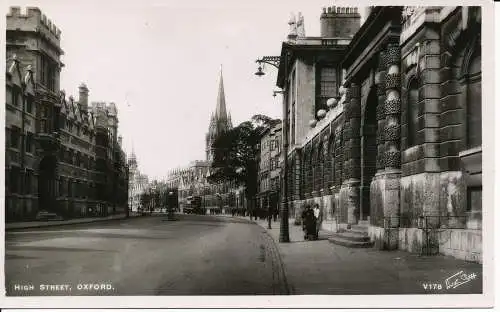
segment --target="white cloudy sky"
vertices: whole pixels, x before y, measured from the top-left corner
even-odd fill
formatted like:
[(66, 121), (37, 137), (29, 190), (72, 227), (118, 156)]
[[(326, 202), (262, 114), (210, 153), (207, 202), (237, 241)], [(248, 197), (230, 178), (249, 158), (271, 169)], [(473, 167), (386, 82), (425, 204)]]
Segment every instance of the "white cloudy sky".
[(259, 79), (254, 74), (257, 67), (254, 60), (263, 55), (279, 55), (282, 42), (288, 33), (288, 22), (291, 12), (303, 12), (307, 36), (319, 36), (319, 17), (324, 6), (332, 5), (332, 1), (325, 0), (291, 1), (277, 1), (255, 0), (250, 1), (194, 0), (177, 1), (159, 0), (131, 1), (85, 0), (72, 1), (58, 0), (22, 1), (9, 1), (8, 5), (37, 6), (62, 30), (63, 61), (66, 65), (62, 73), (61, 88), (77, 97), (79, 84), (84, 81), (90, 89), (90, 101), (113, 101), (117, 103), (120, 121), (119, 132), (123, 135), (125, 151), (130, 152), (133, 144), (141, 170), (152, 177), (163, 178), (170, 169), (185, 164), (194, 159), (204, 159), (205, 137), (211, 111), (215, 110), (220, 64), (223, 68), (227, 105), (235, 125), (257, 113), (277, 117), (281, 116), (280, 96), (272, 97), (272, 91), (275, 85), (276, 71), (268, 67), (267, 75)]

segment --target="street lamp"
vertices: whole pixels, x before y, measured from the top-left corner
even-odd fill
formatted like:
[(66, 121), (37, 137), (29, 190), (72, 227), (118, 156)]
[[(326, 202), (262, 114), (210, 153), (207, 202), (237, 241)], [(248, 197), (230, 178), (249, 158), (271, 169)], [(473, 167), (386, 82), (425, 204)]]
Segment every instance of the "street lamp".
[[(282, 198), (282, 203), (280, 211), (281, 218), (280, 223), (280, 233), (279, 242), (289, 242), (288, 208), (287, 197), (288, 197), (287, 182), (288, 174), (287, 165), (288, 143), (288, 129), (287, 106), (288, 94), (286, 86), (283, 90), (272, 94), (280, 93), (283, 94), (282, 108), (283, 112), (283, 149), (282, 151), (284, 156), (283, 167), (283, 191), (281, 192)], [(260, 59), (256, 60), (260, 67), (262, 63), (271, 65), (279, 69), (280, 64), (283, 60), (286, 66), (286, 54), (284, 60), (279, 56), (265, 56)], [(285, 65), (285, 77), (287, 77), (287, 68)], [(256, 74), (263, 70), (260, 69)], [(263, 76), (260, 74), (256, 76)]]
[(265, 74), (262, 70), (262, 66), (260, 66), (259, 65), (258, 70), (255, 74), (255, 75), (260, 76), (266, 75)]

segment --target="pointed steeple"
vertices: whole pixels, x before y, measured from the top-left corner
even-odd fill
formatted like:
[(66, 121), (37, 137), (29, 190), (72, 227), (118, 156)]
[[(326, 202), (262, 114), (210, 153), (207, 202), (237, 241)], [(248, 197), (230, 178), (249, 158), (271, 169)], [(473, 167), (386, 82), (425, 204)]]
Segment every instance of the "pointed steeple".
[(212, 149), (213, 142), (218, 136), (221, 133), (227, 131), (232, 128), (232, 123), (228, 114), (226, 107), (224, 88), (223, 79), (222, 68), (221, 64), (220, 73), (219, 86), (215, 114), (212, 112), (209, 127), (206, 137), (206, 158), (209, 162), (213, 160), (213, 147)]
[(222, 66), (221, 64), (220, 71), (219, 88), (218, 90), (217, 103), (215, 115), (217, 120), (226, 119), (227, 119), (226, 105), (225, 100), (224, 88), (223, 81)]

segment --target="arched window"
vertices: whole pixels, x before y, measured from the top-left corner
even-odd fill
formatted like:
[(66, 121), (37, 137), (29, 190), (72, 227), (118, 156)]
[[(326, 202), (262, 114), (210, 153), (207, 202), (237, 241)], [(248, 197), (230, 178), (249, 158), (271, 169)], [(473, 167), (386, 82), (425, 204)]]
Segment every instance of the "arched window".
[(316, 172), (316, 176), (315, 189), (316, 191), (320, 191), (323, 187), (324, 171), (324, 155), (323, 144), (320, 143), (320, 144), (317, 151), (317, 155)]
[(332, 135), (329, 141), (328, 150), (327, 163), (324, 165), (328, 166), (328, 187), (330, 187), (334, 185), (335, 179), (335, 140), (333, 134)]
[(481, 56), (480, 51), (476, 51), (469, 64), (467, 75), (467, 105), (466, 109), (467, 119), (466, 131), (467, 147), (471, 148), (479, 146), (482, 144), (482, 131), (481, 127), (482, 123), (481, 98)]
[(408, 147), (411, 147), (417, 145), (418, 117), (418, 85), (417, 80), (413, 79), (409, 85), (408, 89), (407, 114), (407, 137)]
[(313, 162), (314, 156), (314, 150), (310, 150), (307, 158), (308, 162), (307, 167), (308, 165), (308, 173), (307, 182), (308, 186), (307, 188), (307, 192), (310, 193), (314, 190), (314, 160)]

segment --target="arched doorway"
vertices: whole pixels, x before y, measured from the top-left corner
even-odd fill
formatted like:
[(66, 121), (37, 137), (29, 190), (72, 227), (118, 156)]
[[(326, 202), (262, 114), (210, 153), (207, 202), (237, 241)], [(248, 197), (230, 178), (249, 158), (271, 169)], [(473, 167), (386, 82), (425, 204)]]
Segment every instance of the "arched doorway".
[(61, 211), (59, 211), (57, 204), (56, 198), (57, 194), (56, 185), (56, 176), (57, 160), (54, 155), (44, 156), (39, 165), (38, 194), (39, 192), (38, 205), (39, 210), (45, 210), (50, 212), (54, 212), (61, 215)]
[(376, 134), (377, 128), (376, 109), (378, 100), (377, 95), (376, 88), (372, 87), (368, 96), (363, 121), (361, 127), (361, 165), (360, 208), (360, 213), (359, 220), (365, 221), (369, 219), (370, 215), (370, 184), (376, 172), (376, 161), (377, 151)]

